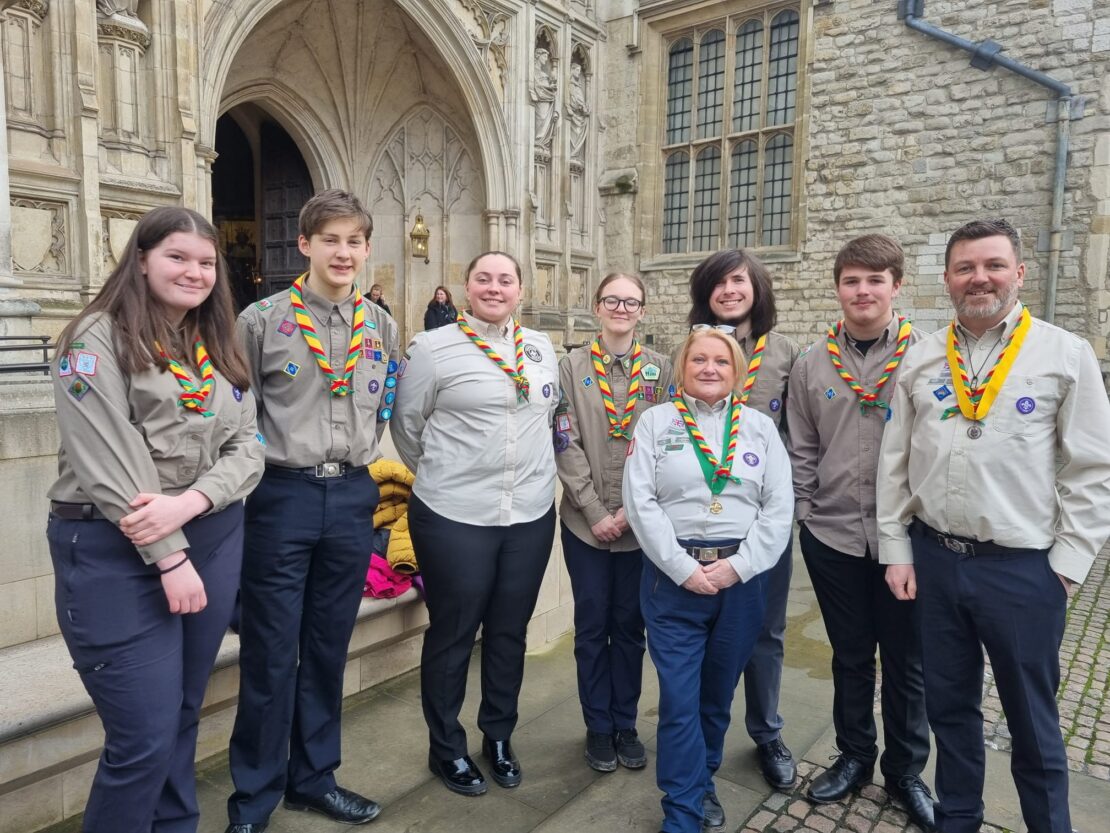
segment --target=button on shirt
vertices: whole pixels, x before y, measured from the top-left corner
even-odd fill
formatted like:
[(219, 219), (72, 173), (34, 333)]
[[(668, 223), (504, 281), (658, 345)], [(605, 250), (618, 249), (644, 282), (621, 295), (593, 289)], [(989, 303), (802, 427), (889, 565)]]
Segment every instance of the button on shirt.
[[(760, 368), (746, 405), (770, 417), (784, 437), (787, 430), (786, 405), (788, 394), (788, 382), (791, 370), (799, 355), (800, 348), (793, 340), (772, 330), (768, 335)], [(759, 339), (751, 335), (736, 339), (749, 361)]]
[[(519, 402), (514, 382), (456, 324), (417, 334), (407, 349), (399, 376), (398, 397), (390, 432), (402, 461), (415, 473), (414, 494), (437, 514), (460, 523), (488, 526), (505, 526), (536, 520), (549, 510), (554, 502), (556, 470), (552, 445), (552, 418), (559, 399), (558, 376), (554, 351), (547, 335), (524, 327), (524, 372), (529, 381), (529, 400)], [(514, 324), (499, 328), (467, 315), (467, 322), (509, 365), (515, 367)]]
[[(739, 436), (731, 473), (743, 479), (740, 485), (730, 481), (717, 498), (723, 509), (718, 515), (708, 511), (713, 499), (682, 418), (672, 402), (647, 410), (639, 420), (626, 464), (624, 483), (624, 507), (632, 528), (647, 557), (679, 586), (698, 568), (698, 564), (678, 543), (678, 539), (713, 541), (744, 539), (738, 552), (727, 559), (744, 582), (776, 564), (790, 538), (794, 503), (789, 462), (786, 450), (771, 419), (748, 407), (741, 408)], [(686, 403), (713, 453), (721, 460), (727, 399), (712, 406), (686, 396)]]
[[(595, 548), (623, 553), (640, 547), (630, 529), (615, 541), (602, 543), (591, 533), (591, 527), (607, 516), (615, 513), (623, 506), (622, 483), (628, 441), (609, 437), (610, 423), (604, 407), (592, 360), (590, 344), (572, 351), (559, 362), (559, 375), (562, 400), (555, 416), (555, 456), (559, 477), (563, 484), (563, 495), (560, 505), (560, 519), (577, 538)], [(640, 394), (629, 429), (630, 434), (644, 410), (668, 399), (672, 376), (672, 362), (653, 350), (642, 348)], [(605, 367), (619, 423), (625, 411), (631, 365), (630, 356), (615, 359), (602, 341), (602, 352), (612, 360)]]
[[(379, 442), (385, 423), (377, 418), (382, 407), (389, 408), (395, 390), (388, 366), (399, 358), (399, 337), (396, 323), (382, 308), (364, 298), (364, 328), (362, 345), (351, 383), (353, 389), (345, 396), (331, 396), (329, 382), (296, 323), (288, 290), (248, 306), (239, 316), (237, 330), (248, 357), (259, 404), (259, 427), (267, 441), (266, 463), (299, 469), (330, 461), (365, 466), (381, 457)], [(303, 288), (303, 302), (335, 374), (343, 376), (352, 334), (355, 294), (336, 304), (313, 291), (306, 282)]]
[[(1022, 347), (975, 440), (967, 434), (972, 422), (960, 415), (941, 421), (940, 414), (957, 400), (946, 357), (947, 327), (908, 350), (893, 402), (893, 417), (884, 434), (880, 459), (878, 512), (880, 561), (890, 564), (913, 563), (907, 528), (914, 515), (933, 528), (949, 534), (1016, 548), (1048, 549), (1052, 570), (1074, 581), (1083, 581), (1110, 531), (1110, 406), (1094, 351), (1085, 340), (1035, 318)], [(985, 378), (1004, 342), (1018, 325), (1020, 304), (1000, 324), (976, 340), (960, 327), (959, 340), (969, 371)]]
[[(181, 387), (173, 375), (154, 366), (134, 375), (119, 367), (110, 316), (90, 315), (87, 326), (75, 335), (70, 351), (53, 363), (53, 383), (61, 443), (58, 457), (59, 477), (47, 493), (54, 502), (95, 504), (113, 524), (134, 511), (129, 503), (138, 493), (176, 495), (193, 488), (208, 497), (215, 512), (248, 495), (261, 478), (265, 448), (256, 428), (254, 399), (250, 391), (241, 391), (215, 370), (214, 386), (204, 402), (212, 417), (180, 406)], [(154, 544), (137, 548), (147, 564), (190, 546), (185, 533), (179, 529)], [(194, 381), (199, 381), (199, 372), (182, 363)]]
[[(881, 439), (887, 423), (888, 407), (860, 407), (859, 399), (833, 366), (824, 338), (802, 353), (791, 373), (788, 406), (789, 437), (788, 441), (796, 500), (795, 515), (819, 541), (844, 554), (877, 558), (879, 553), (876, 514), (876, 477)], [(858, 350), (842, 326), (838, 339), (842, 364), (867, 393), (872, 391), (897, 347), (899, 323), (896, 315), (865, 355)], [(878, 399), (889, 402), (901, 371), (901, 364), (880, 390)], [(918, 330), (911, 330), (910, 345), (924, 338)]]

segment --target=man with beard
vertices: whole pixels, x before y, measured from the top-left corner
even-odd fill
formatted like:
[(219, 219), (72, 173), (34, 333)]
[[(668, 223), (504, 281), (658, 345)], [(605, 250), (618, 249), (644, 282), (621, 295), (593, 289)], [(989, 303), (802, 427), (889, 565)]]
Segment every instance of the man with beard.
[(954, 233), (947, 244), (944, 279), (957, 314), (952, 324), (908, 350), (880, 452), (877, 508), (881, 562), (887, 564), (886, 580), (897, 599), (915, 599), (920, 620), (927, 715), (936, 739), (937, 828), (948, 833), (974, 833), (983, 821), (984, 750), (981, 699), (986, 648), (1012, 738), (1011, 768), (1026, 826), (1033, 833), (1071, 831), (1068, 803), (1068, 768), (1055, 697), (1060, 679), (1059, 656), (1070, 584), (1082, 582), (1110, 531), (1110, 442), (1110, 406), (1094, 351), (1085, 340), (1033, 317), (1017, 299), (1025, 273), (1018, 233), (1005, 219), (969, 222)]

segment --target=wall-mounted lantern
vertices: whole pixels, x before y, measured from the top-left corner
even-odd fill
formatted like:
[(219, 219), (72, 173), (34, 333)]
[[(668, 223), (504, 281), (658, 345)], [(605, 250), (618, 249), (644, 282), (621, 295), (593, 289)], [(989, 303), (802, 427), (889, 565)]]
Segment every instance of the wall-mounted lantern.
[(430, 263), (429, 254), (429, 243), (430, 233), (424, 221), (422, 214), (417, 213), (415, 223), (410, 233), (410, 237), (412, 249), (412, 256), (417, 259), (422, 258), (426, 264)]

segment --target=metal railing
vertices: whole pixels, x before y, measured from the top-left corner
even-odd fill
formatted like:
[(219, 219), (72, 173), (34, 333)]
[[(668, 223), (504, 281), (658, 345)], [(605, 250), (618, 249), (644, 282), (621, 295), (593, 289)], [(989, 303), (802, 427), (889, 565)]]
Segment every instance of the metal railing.
[[(50, 371), (50, 353), (56, 345), (49, 343), (48, 336), (29, 336), (0, 336), (0, 374), (31, 373), (40, 373), (49, 376)], [(4, 360), (7, 353), (34, 352), (41, 353), (42, 360), (38, 362), (24, 362), (8, 363)]]

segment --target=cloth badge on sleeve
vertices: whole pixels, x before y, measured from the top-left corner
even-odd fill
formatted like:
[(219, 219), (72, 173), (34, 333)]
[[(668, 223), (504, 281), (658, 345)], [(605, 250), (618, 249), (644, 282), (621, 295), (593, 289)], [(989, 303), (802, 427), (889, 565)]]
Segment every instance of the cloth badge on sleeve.
[(543, 397), (546, 399), (551, 397), (552, 393), (552, 387), (550, 383), (548, 383), (543, 385), (542, 390)]
[(590, 387), (593, 383), (593, 377), (587, 376), (581, 380), (583, 387)]
[(81, 401), (91, 388), (90, 384), (79, 378), (72, 383), (68, 389), (69, 394), (75, 399)]
[(77, 373), (86, 376), (95, 376), (98, 360), (98, 355), (94, 353), (81, 352), (76, 355), (75, 368)]
[(67, 377), (73, 374), (74, 372), (70, 354), (66, 354), (60, 358), (57, 373), (58, 377)]
[(892, 408), (888, 407), (886, 410), (884, 422), (889, 422), (892, 418), (893, 415)]
[(952, 395), (952, 390), (946, 385), (942, 385), (942, 386), (933, 390), (932, 392), (934, 396), (938, 401), (942, 401), (951, 395)]
[(380, 384), (377, 379), (373, 379), (369, 381), (368, 388), (369, 393), (374, 394), (378, 392), (380, 388)]
[(388, 407), (385, 407), (379, 410), (379, 418), (383, 421), (387, 421), (391, 418), (392, 414), (392, 409)]
[(395, 373), (398, 369), (398, 364), (395, 360), (390, 360), (387, 365), (387, 373)]
[(769, 409), (773, 412), (778, 412), (781, 408), (782, 404), (780, 399), (772, 399), (769, 403)]
[(540, 362), (542, 359), (542, 355), (539, 349), (532, 344), (524, 344), (524, 350), (525, 356), (530, 360), (534, 362)]
[(398, 379), (402, 378), (407, 368), (408, 359), (406, 358), (402, 358), (398, 366), (396, 376)]
[(656, 381), (659, 379), (661, 371), (657, 365), (653, 363), (648, 363), (643, 366), (641, 372), (642, 378), (648, 381)]
[(378, 362), (382, 361), (383, 354), (381, 350), (373, 350), (373, 360)]
[(563, 453), (569, 446), (569, 438), (567, 434), (563, 432), (558, 432), (554, 434), (553, 442), (555, 453)]
[(761, 459), (754, 452), (747, 452), (742, 455), (742, 460), (750, 467), (754, 467), (758, 465)]
[(266, 440), (263, 434), (259, 433), (256, 433), (255, 438), (261, 445), (266, 446), (267, 444)]
[(396, 377), (390, 376), (385, 379), (385, 384), (384, 382), (386, 388), (392, 388), (396, 387)]
[(396, 395), (394, 391), (388, 391), (384, 396), (383, 400), (386, 405), (392, 405), (395, 400)]
[(269, 299), (263, 299), (255, 302), (255, 307), (260, 310), (264, 310), (268, 309), (273, 306), (273, 302)]
[(565, 433), (570, 431), (571, 423), (569, 415), (565, 413), (561, 413), (556, 416), (555, 424), (557, 432)]
[(1034, 399), (1029, 397), (1022, 397), (1016, 401), (1016, 408), (1022, 415), (1027, 415), (1033, 412), (1036, 407), (1036, 403)]
[(296, 377), (300, 370), (300, 365), (294, 362), (288, 362), (283, 369), (284, 373), (291, 377)]
[(837, 392), (830, 386), (824, 393), (825, 398), (830, 401), (837, 396)]
[(280, 323), (277, 329), (278, 332), (286, 336), (292, 336), (295, 331), (296, 333), (296, 325), (294, 321), (286, 319)]
[(234, 398), (237, 402), (241, 402), (243, 398), (243, 394), (240, 388), (236, 386), (232, 386), (232, 394)]

